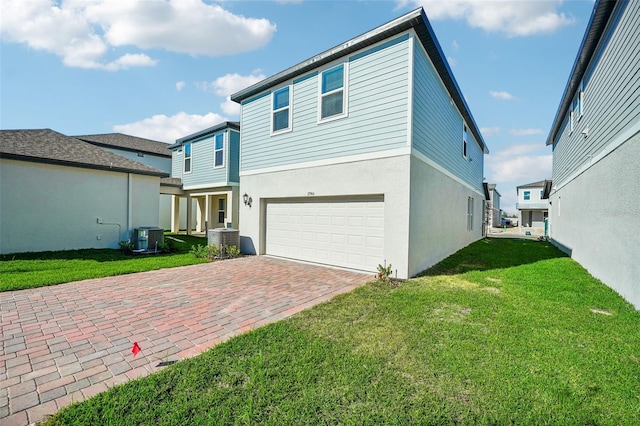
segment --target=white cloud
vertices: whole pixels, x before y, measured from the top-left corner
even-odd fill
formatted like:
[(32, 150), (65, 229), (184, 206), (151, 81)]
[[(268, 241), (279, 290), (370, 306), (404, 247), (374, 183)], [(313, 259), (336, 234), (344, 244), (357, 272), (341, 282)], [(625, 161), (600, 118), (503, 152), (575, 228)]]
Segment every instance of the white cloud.
[(136, 122), (113, 126), (113, 131), (164, 142), (173, 143), (177, 139), (212, 126), (226, 120), (227, 119), (215, 113), (208, 113), (204, 115), (193, 114), (189, 114), (185, 112), (180, 112), (172, 116), (156, 115)]
[(60, 57), (66, 66), (113, 71), (138, 66), (153, 66), (157, 62), (143, 53), (127, 53), (114, 60), (105, 59), (113, 47), (147, 49), (159, 48), (175, 52), (196, 55), (216, 56), (253, 50), (268, 44), (276, 30), (276, 26), (265, 19), (248, 18), (228, 12), (218, 5), (205, 3), (201, 0), (179, 0), (157, 1), (133, 0), (101, 0), (97, 1), (75, 0), (1, 0), (0, 31), (3, 41), (24, 44), (34, 49), (52, 53)]
[(448, 19), (465, 20), (469, 26), (482, 29), (488, 32), (501, 32), (511, 37), (518, 36), (527, 36), (540, 33), (552, 33), (560, 28), (574, 23), (575, 19), (557, 11), (563, 0), (534, 1), (500, 0), (489, 1), (483, 0), (395, 0), (400, 7), (411, 5), (424, 7), (428, 17), (433, 20)]
[(480, 128), (480, 131), (483, 137), (486, 137), (495, 135), (499, 133), (501, 129), (499, 129), (501, 128), (496, 126), (494, 127), (484, 127)]
[(504, 100), (515, 100), (516, 98), (512, 95), (509, 93), (505, 91), (498, 91), (490, 90), (489, 92), (490, 96), (497, 99)]
[(516, 191), (516, 186), (545, 179), (551, 177), (552, 171), (552, 155), (543, 141), (536, 143), (511, 145), (502, 150), (493, 152), (485, 157), (485, 170), (487, 182), (498, 184), (498, 191), (502, 194), (501, 203), (502, 209), (512, 213), (515, 213)]
[(196, 82), (196, 87), (203, 91), (212, 92), (218, 96), (225, 97), (225, 101), (219, 105), (223, 112), (228, 115), (238, 116), (240, 112), (240, 105), (230, 100), (230, 95), (250, 86), (265, 79), (265, 75), (258, 70), (254, 70), (251, 74), (245, 76), (235, 73), (222, 76), (211, 82)]
[(452, 43), (452, 48), (456, 51), (458, 50), (460, 46), (458, 42), (455, 40), (453, 40)]
[(454, 58), (450, 56), (447, 56), (447, 61), (452, 69), (453, 68), (457, 65), (457, 60)]
[(533, 128), (530, 128), (526, 129), (512, 129), (510, 130), (510, 134), (517, 136), (527, 136), (540, 134), (543, 132), (542, 129)]
[(177, 91), (180, 92), (186, 85), (187, 84), (183, 81), (177, 81), (175, 85)]

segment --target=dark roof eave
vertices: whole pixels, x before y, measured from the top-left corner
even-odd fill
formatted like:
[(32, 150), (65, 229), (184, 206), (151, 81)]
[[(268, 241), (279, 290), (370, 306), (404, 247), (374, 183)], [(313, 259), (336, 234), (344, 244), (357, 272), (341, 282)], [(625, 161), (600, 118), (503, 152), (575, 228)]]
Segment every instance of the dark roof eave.
[(413, 28), (432, 61), (439, 75), (474, 136), (477, 143), (485, 154), (490, 153), (484, 140), (456, 81), (430, 24), (422, 8), (418, 8), (407, 14), (315, 56), (236, 93), (231, 95), (231, 100), (238, 103), (262, 92), (268, 88), (274, 86), (310, 71), (334, 60), (372, 45), (407, 30)]
[(563, 94), (545, 145), (552, 145), (555, 140), (564, 120), (562, 119), (567, 113), (571, 105), (574, 96), (583, 78), (587, 68), (595, 52), (611, 16), (616, 5), (616, 1), (606, 0), (597, 0), (594, 6), (591, 17), (586, 30), (571, 71), (570, 76)]
[(99, 165), (86, 163), (66, 161), (46, 158), (36, 157), (7, 153), (0, 153), (0, 158), (3, 158), (20, 161), (39, 163), (90, 169), (108, 171), (137, 174), (141, 175), (156, 176), (161, 178), (169, 176), (169, 173), (148, 171), (117, 167), (111, 167), (103, 165)]
[(217, 124), (213, 126), (194, 133), (183, 137), (176, 140), (176, 143), (169, 145), (167, 149), (172, 149), (176, 148), (180, 146), (185, 142), (196, 139), (203, 136), (226, 128), (230, 128), (239, 132), (240, 128), (240, 123), (233, 121), (224, 121), (224, 122)]

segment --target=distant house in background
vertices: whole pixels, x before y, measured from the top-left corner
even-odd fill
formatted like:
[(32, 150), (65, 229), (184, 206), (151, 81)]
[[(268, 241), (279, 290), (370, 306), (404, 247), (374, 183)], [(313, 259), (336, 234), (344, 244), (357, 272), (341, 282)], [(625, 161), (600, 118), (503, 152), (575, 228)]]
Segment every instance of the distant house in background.
[(231, 96), (232, 100), (242, 104), (241, 127), (240, 191), (250, 202), (240, 208), (241, 247), (244, 252), (271, 255), (373, 272), (379, 264), (392, 264), (394, 277), (405, 278), (415, 275), (463, 247), (482, 237), (484, 155), (488, 150), (423, 10), (419, 8), (401, 17), (295, 65)]
[(553, 146), (553, 179), (546, 192), (551, 204), (550, 235), (552, 242), (568, 253), (593, 275), (618, 292), (640, 310), (640, 247), (638, 234), (640, 220), (640, 1), (597, 1), (593, 13), (572, 69), (546, 144)]
[[(170, 175), (171, 172), (171, 152), (169, 149), (169, 144), (161, 142), (124, 134), (120, 133), (111, 133), (107, 134), (98, 134), (74, 136), (74, 137), (130, 159), (163, 171)], [(160, 208), (160, 215), (159, 226), (166, 230), (171, 228), (171, 194), (162, 194), (164, 187), (164, 179), (161, 183)]]
[[(179, 139), (169, 147), (172, 151), (172, 168), (171, 177), (176, 190), (173, 194), (172, 211), (172, 231), (178, 231), (180, 216), (180, 205), (187, 205), (187, 224), (186, 228), (188, 233), (195, 228), (196, 232), (203, 232), (207, 229), (226, 227), (238, 228), (240, 126), (238, 122), (224, 122)], [(193, 204), (191, 200), (196, 200), (196, 224), (192, 223), (192, 208)], [(172, 185), (169, 180), (165, 185)]]
[(501, 227), (501, 214), (500, 201), (501, 195), (496, 188), (496, 184), (488, 184), (487, 189), (489, 197), (486, 201), (486, 210), (487, 224), (492, 227)]
[(34, 130), (0, 130), (0, 254), (19, 252), (75, 249), (86, 248), (118, 248), (118, 241), (131, 239), (133, 229), (145, 226), (159, 226), (159, 195), (160, 179), (167, 176), (166, 172), (137, 162), (75, 138), (64, 135), (49, 129)]
[(541, 234), (544, 232), (545, 220), (548, 216), (549, 204), (548, 200), (542, 198), (545, 185), (545, 180), (522, 185), (517, 187), (517, 199), (516, 208), (518, 211), (518, 223), (521, 228), (533, 228), (528, 230)]

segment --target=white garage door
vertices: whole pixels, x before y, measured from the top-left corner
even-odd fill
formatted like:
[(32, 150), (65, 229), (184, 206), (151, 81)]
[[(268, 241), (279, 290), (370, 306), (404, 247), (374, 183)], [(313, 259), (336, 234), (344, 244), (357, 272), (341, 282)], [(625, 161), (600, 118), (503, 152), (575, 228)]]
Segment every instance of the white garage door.
[(373, 199), (353, 200), (336, 199), (310, 202), (306, 200), (296, 201), (288, 200), (268, 202), (266, 212), (266, 254), (307, 261), (367, 271), (375, 271), (378, 264), (383, 264), (384, 220), (384, 203), (381, 196)]

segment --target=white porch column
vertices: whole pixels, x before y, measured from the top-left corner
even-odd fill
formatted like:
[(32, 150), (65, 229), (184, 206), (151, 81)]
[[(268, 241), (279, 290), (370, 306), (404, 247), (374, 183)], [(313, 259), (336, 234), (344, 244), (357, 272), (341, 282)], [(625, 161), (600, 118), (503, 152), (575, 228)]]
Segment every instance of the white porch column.
[(234, 220), (234, 215), (237, 215), (235, 206), (233, 204), (233, 190), (226, 192), (226, 198), (225, 202), (226, 208), (225, 220), (224, 227), (226, 227), (228, 222), (231, 222), (231, 227), (237, 229), (237, 220)]
[(192, 199), (188, 194), (186, 198), (187, 204), (187, 210), (186, 231), (187, 235), (191, 235), (192, 230), (193, 226), (192, 219)]
[(180, 197), (172, 194), (171, 199), (172, 199), (171, 206), (171, 232), (176, 233), (179, 231), (180, 217)]
[(211, 201), (211, 195), (205, 195), (205, 214), (203, 224), (203, 231), (206, 232), (207, 230), (207, 226), (206, 228), (205, 223), (208, 224), (208, 227), (212, 227), (210, 210), (211, 206), (210, 199)]
[(204, 216), (206, 208), (205, 204), (205, 200), (201, 197), (196, 197), (197, 202), (196, 232), (204, 232), (204, 224), (205, 216)]

